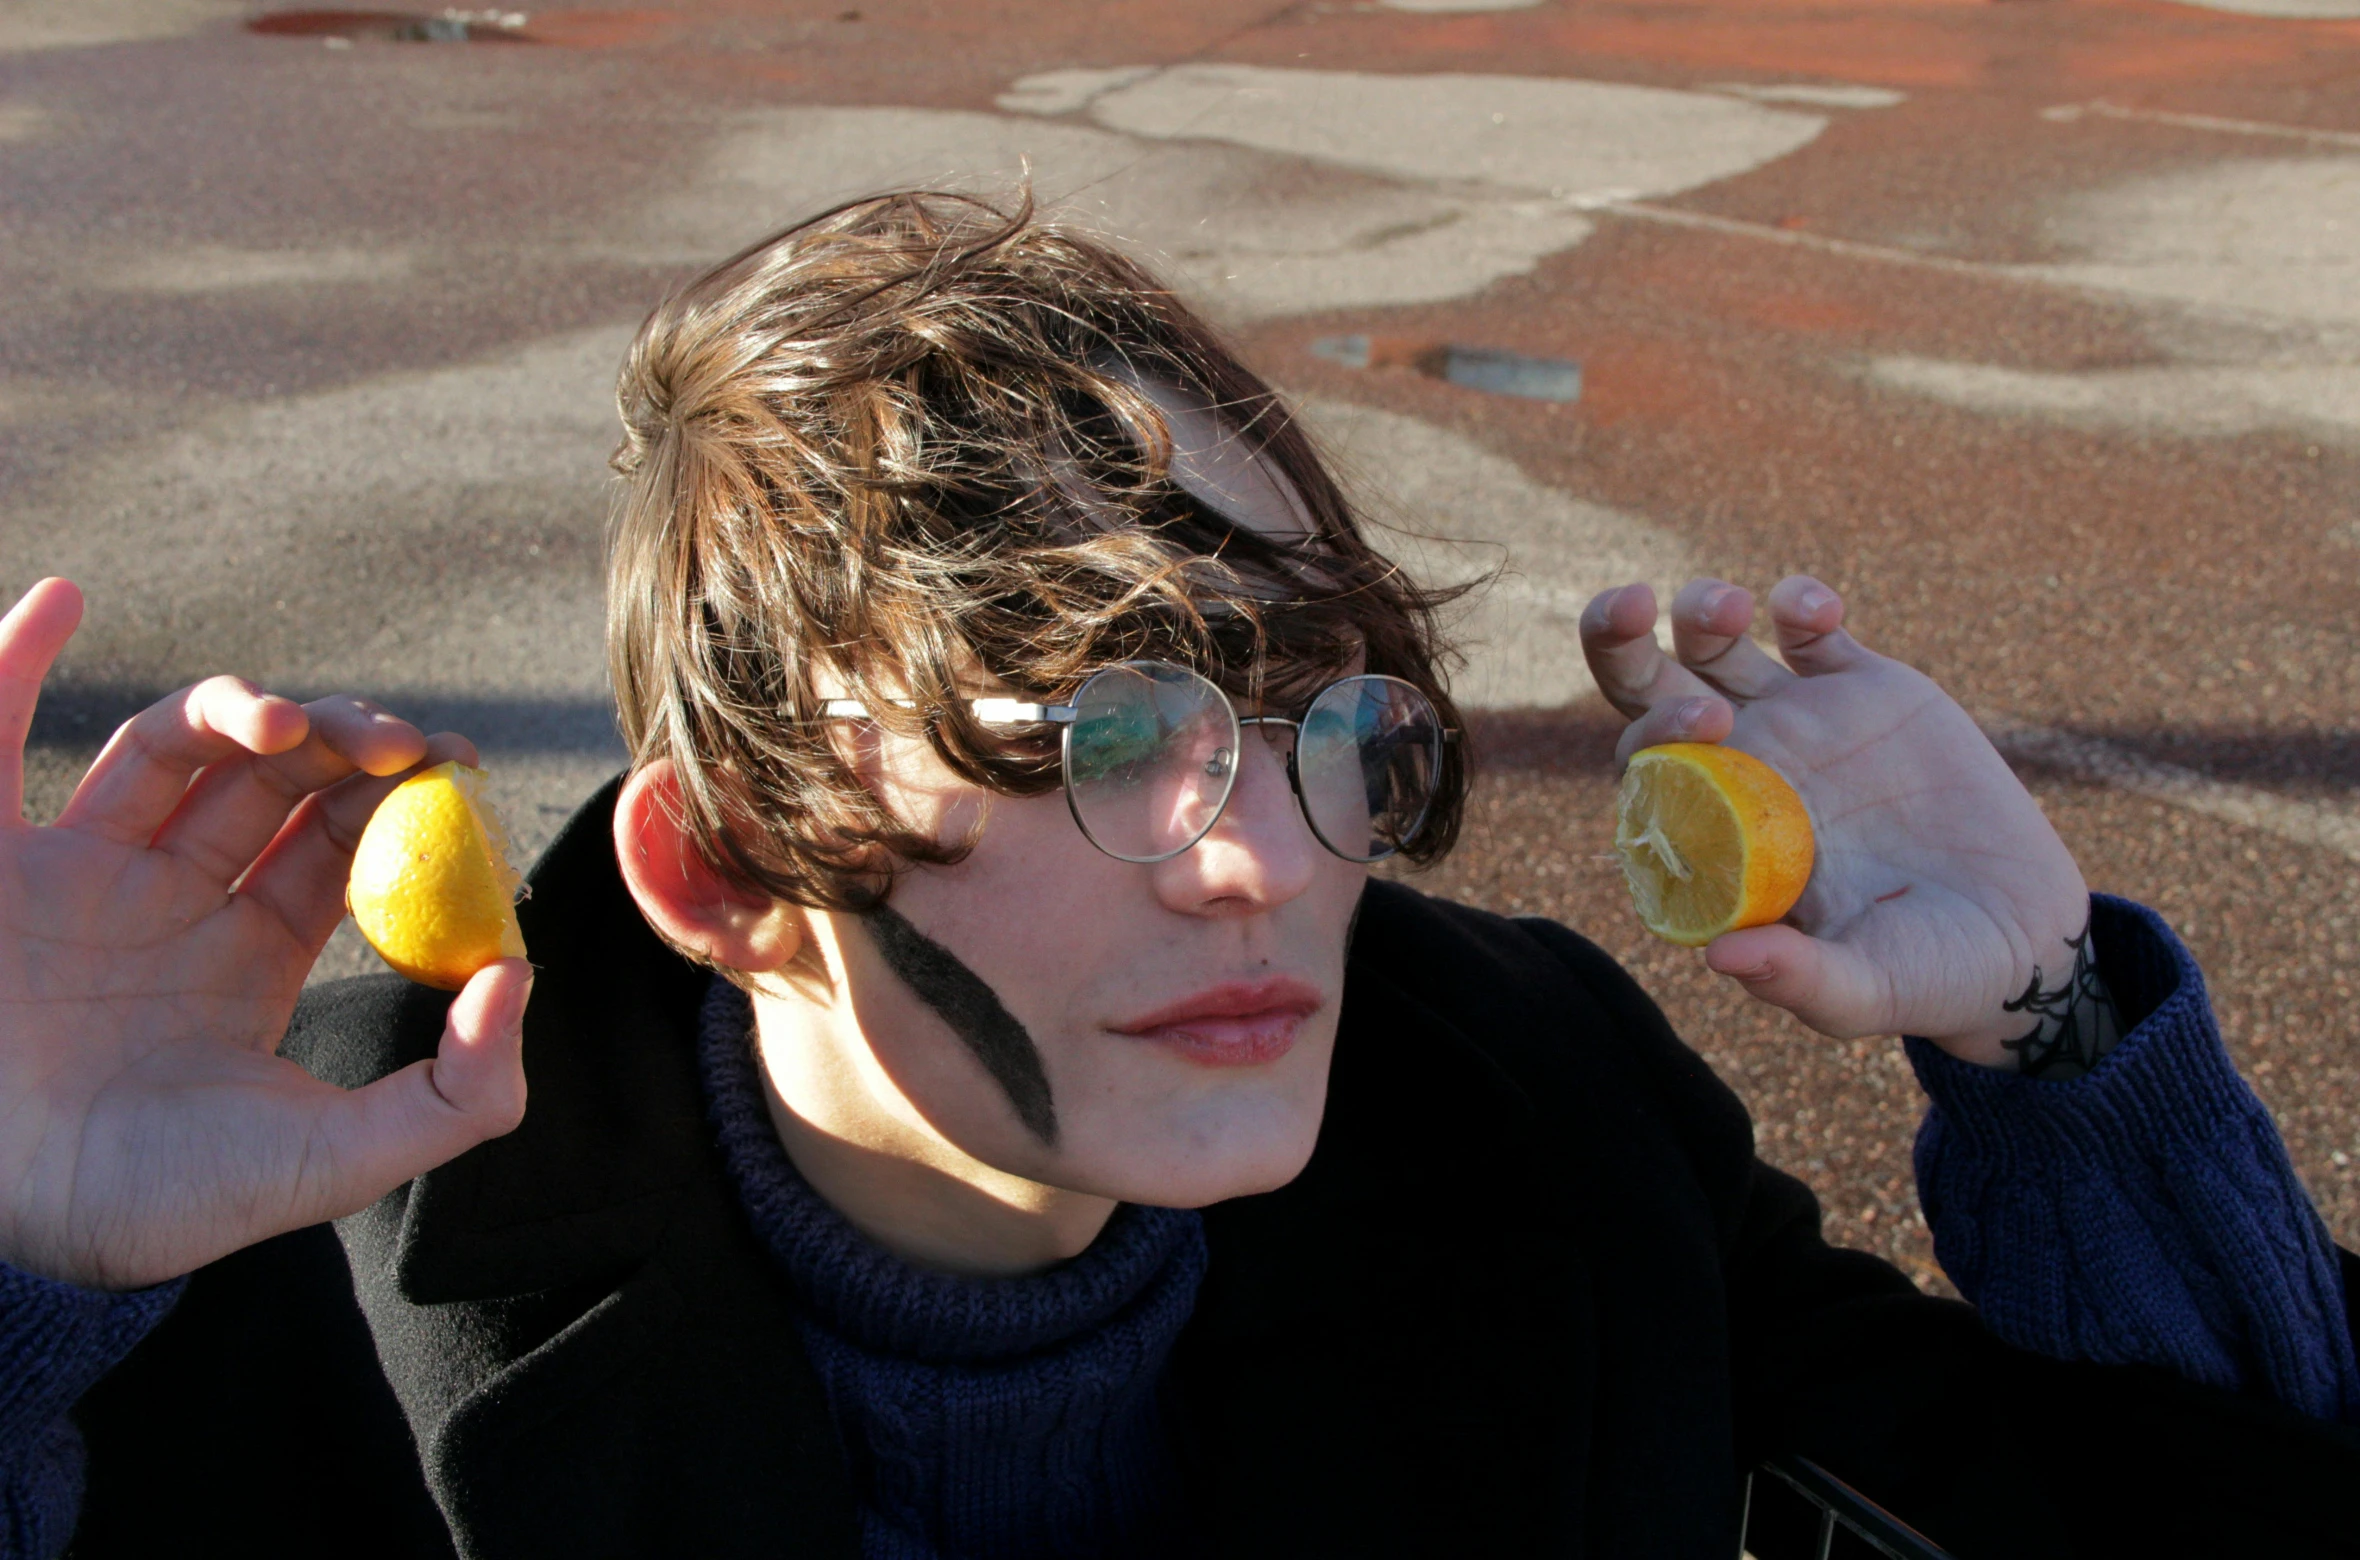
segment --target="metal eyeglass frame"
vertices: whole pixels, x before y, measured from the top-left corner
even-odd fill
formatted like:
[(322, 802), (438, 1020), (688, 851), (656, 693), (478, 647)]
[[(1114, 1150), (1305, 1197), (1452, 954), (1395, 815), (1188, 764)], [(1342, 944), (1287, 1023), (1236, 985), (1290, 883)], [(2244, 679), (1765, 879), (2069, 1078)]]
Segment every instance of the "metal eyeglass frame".
[[(1084, 692), (1098, 677), (1130, 669), (1176, 670), (1205, 683), (1219, 694), (1242, 738), (1244, 726), (1283, 725), (1296, 735), (1286, 754), (1286, 774), (1300, 815), (1315, 840), (1331, 854), (1358, 865), (1370, 865), (1399, 853), (1400, 843), (1371, 856), (1356, 856), (1339, 849), (1319, 828), (1304, 797), (1296, 759), (1301, 731), (1301, 716), (1240, 715), (1226, 693), (1193, 669), (1165, 661), (1133, 660), (1106, 666), (1084, 681), (1069, 704), (1054, 704), (1006, 698), (975, 698), (967, 703), (978, 722), (988, 726), (1051, 724), (1060, 725), (1060, 781), (1070, 814), (1086, 841), (1111, 858), (1133, 864), (1155, 864), (1178, 857), (1198, 844), (1218, 823), (1233, 796), (1238, 767), (1234, 765), (1220, 804), (1194, 836), (1172, 850), (1149, 856), (1131, 856), (1112, 849), (1094, 835), (1076, 803), (1071, 778), (1071, 739)], [(1361, 673), (1333, 680), (1316, 690), (1300, 707), (1306, 713), (1337, 686), (1362, 681), (1397, 683), (1432, 705), (1414, 684), (1385, 674)], [(830, 699), (822, 703), (821, 716), (830, 719), (869, 719), (870, 711), (859, 699)], [(1399, 836), (1403, 845), (1417, 836), (1431, 811), (1433, 797), (1430, 793), (1413, 823)], [(1445, 746), (1459, 739), (1457, 730), (1439, 726), (1439, 743)], [(915, 701), (895, 700), (897, 707), (915, 708)]]

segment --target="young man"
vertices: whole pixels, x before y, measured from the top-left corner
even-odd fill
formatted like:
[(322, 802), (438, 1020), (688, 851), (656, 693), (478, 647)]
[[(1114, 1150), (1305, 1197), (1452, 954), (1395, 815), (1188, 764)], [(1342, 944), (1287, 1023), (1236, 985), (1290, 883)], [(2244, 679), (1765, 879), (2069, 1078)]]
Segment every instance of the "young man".
[[(1809, 1193), (1754, 1159), (1745, 1114), (1619, 970), (1571, 932), (1430, 901), (1370, 870), (1448, 847), (1465, 778), (1426, 597), (1376, 556), (1285, 408), (1167, 293), (1101, 245), (950, 197), (894, 196), (833, 212), (727, 262), (653, 315), (627, 363), (609, 627), (632, 772), (592, 800), (540, 863), (522, 913), (539, 978), (522, 1045), (534, 1103), (524, 1122), (341, 1223), (356, 1288), (438, 1509), (461, 1553), (928, 1555), (1510, 1553), (1727, 1556), (1746, 1468), (1773, 1451), (1817, 1459), (1964, 1554), (2162, 1553), (2196, 1533), (2268, 1554), (2339, 1552), (2360, 1399), (2337, 1256), (2213, 1033), (2194, 966), (2145, 911), (2097, 900), (2007, 767), (1938, 688), (1849, 639), (1833, 592), (1793, 579), (1769, 598), (1784, 666), (1752, 646), (1745, 592), (1698, 581), (1673, 606), (1676, 659), (1656, 652), (1643, 588), (1601, 596), (1584, 627), (1599, 680), (1643, 742), (1730, 739), (1768, 757), (1800, 787), (1820, 828), (1820, 866), (1790, 923), (1722, 938), (1711, 963), (1831, 1034), (1903, 1031), (1934, 1102), (1919, 1169), (1943, 1259), (1980, 1311), (1924, 1298), (1881, 1262), (1824, 1246)], [(328, 1083), (380, 1089), (444, 1045), (448, 999), (382, 976), (314, 993), (285, 1047)]]

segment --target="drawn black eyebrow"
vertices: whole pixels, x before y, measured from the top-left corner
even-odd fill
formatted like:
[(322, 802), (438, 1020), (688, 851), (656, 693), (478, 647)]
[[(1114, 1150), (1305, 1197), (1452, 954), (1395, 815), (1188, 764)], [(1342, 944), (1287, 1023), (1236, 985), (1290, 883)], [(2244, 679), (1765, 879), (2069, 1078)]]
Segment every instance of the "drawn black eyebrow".
[(861, 916), (883, 961), (928, 1007), (941, 1016), (1000, 1086), (1024, 1126), (1045, 1145), (1055, 1146), (1059, 1131), (1053, 1097), (1037, 1044), (1023, 1024), (1009, 1012), (989, 983), (945, 947), (924, 934), (888, 905), (881, 903)]

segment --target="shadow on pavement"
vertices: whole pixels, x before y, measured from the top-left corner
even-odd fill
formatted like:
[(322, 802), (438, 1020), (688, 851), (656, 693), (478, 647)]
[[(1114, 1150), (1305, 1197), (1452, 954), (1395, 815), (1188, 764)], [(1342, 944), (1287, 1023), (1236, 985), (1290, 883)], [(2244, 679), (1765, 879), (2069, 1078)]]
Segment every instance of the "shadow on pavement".
[[(388, 710), (431, 732), (447, 730), (462, 733), (485, 748), (511, 753), (621, 755), (612, 708), (604, 698), (479, 695), (397, 688), (371, 691), (366, 695)], [(169, 692), (169, 688), (141, 685), (69, 682), (44, 689), (27, 745), (35, 749), (94, 751), (117, 726)], [(297, 700), (321, 696), (319, 690), (273, 689)]]

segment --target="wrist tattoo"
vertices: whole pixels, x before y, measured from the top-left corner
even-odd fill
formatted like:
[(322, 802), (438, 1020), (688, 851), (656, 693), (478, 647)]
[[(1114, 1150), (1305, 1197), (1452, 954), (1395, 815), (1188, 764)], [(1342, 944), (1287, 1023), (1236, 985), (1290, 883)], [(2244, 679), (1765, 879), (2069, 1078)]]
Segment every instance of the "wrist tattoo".
[(2036, 1020), (2035, 1028), (2018, 1040), (2001, 1042), (2004, 1049), (2016, 1055), (2020, 1073), (2056, 1082), (2086, 1074), (2121, 1037), (2120, 1017), (2111, 993), (2095, 966), (2088, 923), (2080, 934), (2066, 942), (2073, 956), (2070, 970), (2059, 984), (2044, 989), (2042, 968), (2036, 966), (2022, 995), (2003, 1003), (2004, 1011), (2027, 1013)]

